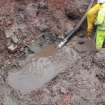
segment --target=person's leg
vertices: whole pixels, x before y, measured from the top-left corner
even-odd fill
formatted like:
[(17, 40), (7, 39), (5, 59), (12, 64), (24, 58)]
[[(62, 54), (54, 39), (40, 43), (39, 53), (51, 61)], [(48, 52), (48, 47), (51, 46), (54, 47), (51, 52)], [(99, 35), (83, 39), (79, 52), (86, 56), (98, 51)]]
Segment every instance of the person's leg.
[(105, 32), (104, 31), (100, 31), (98, 30), (96, 34), (96, 50), (99, 51), (103, 46), (105, 38), (105, 34), (104, 36)]
[[(100, 8), (100, 4), (97, 4), (93, 6), (87, 13), (87, 37), (88, 35), (89, 37), (93, 31), (94, 26), (96, 19), (96, 17)], [(89, 35), (89, 34), (90, 34), (90, 35)]]
[(104, 39), (103, 46), (105, 49), (105, 29), (104, 32)]

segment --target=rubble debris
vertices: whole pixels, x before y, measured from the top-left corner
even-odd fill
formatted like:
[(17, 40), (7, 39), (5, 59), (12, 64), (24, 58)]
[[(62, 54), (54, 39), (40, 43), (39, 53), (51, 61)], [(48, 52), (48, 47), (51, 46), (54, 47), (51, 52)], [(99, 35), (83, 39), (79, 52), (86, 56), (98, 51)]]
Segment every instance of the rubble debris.
[(104, 62), (105, 64), (105, 49), (104, 48), (102, 49), (98, 52), (96, 54), (94, 57), (93, 61), (98, 68), (98, 70), (96, 72), (96, 76), (100, 81), (104, 83), (105, 81), (105, 71), (104, 70), (105, 66)]
[(105, 48), (102, 49), (98, 52), (96, 54), (94, 58), (94, 61), (98, 67), (99, 65), (100, 68), (104, 68), (105, 66)]
[(10, 53), (11, 52), (12, 53), (16, 51), (17, 47), (17, 45), (12, 43), (10, 43), (12, 44), (7, 47)]
[[(83, 8), (83, 5), (81, 5), (80, 1), (73, 0), (75, 1), (70, 0), (66, 0), (65, 5), (65, 13), (70, 19), (74, 19), (74, 20), (79, 18), (84, 14), (87, 7), (88, 7), (88, 3), (86, 1)], [(68, 5), (71, 4), (73, 5)], [(84, 8), (86, 9), (81, 9)], [(77, 5), (78, 3), (78, 7)], [(78, 10), (78, 8), (79, 8), (79, 9)]]
[[(79, 104), (84, 105), (105, 105), (105, 83), (104, 60), (104, 51), (99, 52), (95, 54), (95, 51), (93, 51), (95, 48), (93, 42), (87, 40), (81, 36), (84, 32), (84, 29), (80, 29), (79, 33), (81, 37), (74, 37), (64, 48), (59, 50), (52, 46), (52, 44), (58, 43), (60, 39), (57, 37), (66, 37), (62, 35), (67, 33), (74, 28), (77, 23), (87, 7), (88, 0), (29, 0), (1, 0), (0, 3), (0, 105), (44, 105), (70, 105), (74, 104), (79, 105)], [(9, 53), (7, 46), (12, 51), (16, 49), (16, 53)], [(33, 51), (33, 53), (29, 54), (30, 50), (26, 55), (25, 48)], [(86, 43), (82, 44), (77, 43), (81, 41), (82, 39)]]

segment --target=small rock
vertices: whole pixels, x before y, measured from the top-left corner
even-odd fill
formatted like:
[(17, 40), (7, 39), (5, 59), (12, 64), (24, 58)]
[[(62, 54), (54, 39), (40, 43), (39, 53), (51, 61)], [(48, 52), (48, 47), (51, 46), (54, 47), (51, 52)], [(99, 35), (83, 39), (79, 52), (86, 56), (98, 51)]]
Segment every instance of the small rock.
[[(104, 69), (102, 70), (97, 71), (96, 76), (101, 82), (105, 83), (105, 74)], [(105, 87), (103, 84), (103, 89)]]
[(102, 50), (98, 52), (95, 56), (93, 62), (94, 60), (94, 64), (95, 63), (100, 67), (102, 68), (105, 67), (105, 48), (102, 48), (104, 49), (100, 49)]
[(66, 32), (67, 34), (73, 30), (73, 26), (74, 26), (72, 22), (69, 22), (65, 23)]
[(13, 34), (13, 32), (11, 35), (11, 30), (5, 30), (5, 34), (6, 38), (10, 38)]
[(67, 92), (67, 91), (63, 86), (62, 88), (61, 86), (60, 91), (62, 94), (66, 94)]
[(7, 47), (10, 53), (11, 52), (15, 52), (17, 48), (17, 45), (12, 43), (12, 44)]
[(40, 4), (39, 2), (39, 7), (44, 9), (47, 8), (47, 4), (46, 0), (41, 0)]
[(6, 22), (7, 26), (7, 27), (12, 25), (13, 24), (13, 20), (9, 20)]
[(43, 32), (47, 30), (48, 30), (48, 26), (45, 24), (40, 24), (40, 26), (38, 27), (41, 32)]
[(16, 43), (20, 42), (19, 41), (16, 35), (14, 35), (11, 37), (13, 42)]
[(38, 4), (32, 3), (28, 5), (26, 9), (26, 13), (30, 16), (35, 17), (37, 16), (38, 8)]

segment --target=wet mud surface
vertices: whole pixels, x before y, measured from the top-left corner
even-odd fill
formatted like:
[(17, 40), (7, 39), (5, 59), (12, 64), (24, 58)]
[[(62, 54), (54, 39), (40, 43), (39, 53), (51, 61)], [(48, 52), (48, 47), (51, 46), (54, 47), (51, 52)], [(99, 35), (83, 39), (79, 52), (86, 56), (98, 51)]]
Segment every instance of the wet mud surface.
[[(40, 56), (39, 54), (38, 58), (36, 58), (34, 57), (31, 61), (31, 62), (24, 66), (21, 71), (15, 73), (14, 71), (13, 75), (11, 72), (8, 78), (9, 82), (9, 84), (13, 86), (14, 88), (19, 89), (19, 86), (21, 91), (33, 91), (34, 89), (41, 88), (44, 84), (49, 82), (51, 80), (58, 75), (58, 73), (64, 72), (63, 71), (67, 68), (68, 68), (69, 65), (73, 65), (75, 61), (76, 62), (79, 58), (80, 57), (76, 55), (78, 54), (71, 49), (67, 48), (65, 48), (65, 51), (60, 50), (63, 52), (59, 53), (58, 53), (54, 55), (53, 56), (51, 51), (51, 53), (50, 52), (43, 52), (43, 57), (41, 54)], [(52, 55), (48, 56), (48, 54), (50, 54)], [(49, 51), (49, 49), (45, 50), (48, 51)], [(45, 56), (44, 53), (46, 54)], [(66, 56), (63, 56), (64, 55)]]
[[(43, 50), (48, 53), (44, 55), (42, 53), (37, 56), (33, 55), (29, 56), (25, 62), (20, 62), (20, 65), (24, 65), (19, 70), (15, 69), (10, 72), (9, 72), (6, 83), (10, 86), (10, 90), (13, 91), (13, 89), (16, 93), (14, 94), (16, 95), (15, 100), (19, 100), (16, 103), (20, 102), (23, 105), (31, 104), (32, 105), (60, 105), (104, 105), (104, 76), (104, 66), (97, 65), (99, 57), (100, 54), (104, 52), (104, 51), (101, 52), (96, 54), (96, 52), (90, 47), (84, 50), (80, 50), (87, 44), (79, 45), (78, 46), (80, 47), (76, 48), (71, 42), (68, 45), (63, 48), (58, 50), (54, 50), (54, 52), (49, 52), (50, 47)], [(9, 95), (12, 94), (13, 96), (13, 93), (9, 93)], [(11, 99), (13, 104), (13, 99)], [(10, 95), (9, 98), (11, 98)], [(16, 98), (19, 97), (19, 99)]]

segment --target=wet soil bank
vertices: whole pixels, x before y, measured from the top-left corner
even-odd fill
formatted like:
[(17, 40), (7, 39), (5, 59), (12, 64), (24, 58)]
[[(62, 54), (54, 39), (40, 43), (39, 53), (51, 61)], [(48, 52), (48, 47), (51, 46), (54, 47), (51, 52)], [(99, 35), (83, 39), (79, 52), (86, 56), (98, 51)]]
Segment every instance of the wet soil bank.
[[(105, 74), (104, 70), (105, 68), (104, 64), (105, 60), (105, 53), (104, 49), (98, 53), (95, 52), (95, 40), (88, 40), (84, 37), (78, 37), (80, 36), (84, 36), (84, 28), (81, 29), (77, 34), (64, 48), (60, 49), (56, 49), (55, 45), (56, 46), (63, 36), (65, 34), (69, 32), (77, 23), (85, 11), (87, 6), (87, 1), (81, 0), (82, 1), (76, 0), (48, 0), (50, 1), (44, 0), (8, 0), (5, 2), (0, 0), (0, 29), (0, 62), (0, 105), (105, 105)], [(7, 50), (8, 45), (14, 44), (14, 43), (18, 46), (15, 52), (12, 53)]]
[(52, 55), (52, 51), (50, 54), (49, 49), (47, 50), (49, 53), (48, 54), (37, 56), (33, 55), (29, 56), (25, 62), (23, 61), (19, 62), (19, 63), (22, 67), (18, 69), (14, 69), (10, 71), (6, 80), (7, 87), (3, 86), (10, 92), (6, 93), (6, 97), (4, 97), (4, 100), (7, 96), (6, 102), (16, 103), (16, 105), (20, 104), (21, 105), (29, 105), (27, 104), (34, 105), (85, 105), (103, 105), (105, 104), (104, 95), (104, 84), (105, 86), (104, 79), (104, 57), (105, 53), (104, 52), (104, 48), (101, 52), (97, 53), (95, 51), (92, 47), (85, 47), (87, 46), (86, 42), (87, 43), (85, 38), (81, 38), (85, 41), (83, 45), (79, 44), (78, 45), (79, 39), (80, 38), (75, 37), (68, 45), (63, 48), (59, 50), (56, 50)]

